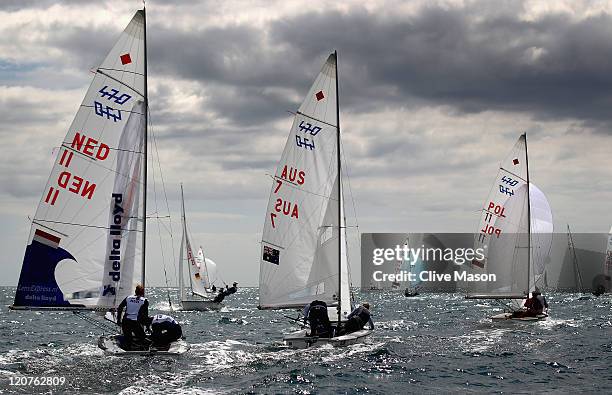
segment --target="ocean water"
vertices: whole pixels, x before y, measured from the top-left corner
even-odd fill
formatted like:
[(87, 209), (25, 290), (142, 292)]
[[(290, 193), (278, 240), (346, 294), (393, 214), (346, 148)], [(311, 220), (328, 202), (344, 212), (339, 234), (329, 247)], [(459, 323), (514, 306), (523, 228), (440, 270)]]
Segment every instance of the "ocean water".
[[(171, 312), (164, 288), (147, 291), (154, 311), (164, 312), (178, 318), (193, 349), (181, 357), (106, 357), (97, 346), (97, 338), (104, 331), (69, 312), (15, 312), (3, 307), (0, 311), (0, 392), (9, 393), (180, 393), (369, 393), (373, 394), (404, 393), (612, 393), (612, 299), (610, 295), (581, 301), (578, 294), (547, 294), (552, 316), (547, 320), (534, 323), (492, 323), (486, 316), (503, 311), (494, 303), (464, 300), (460, 294), (428, 294), (414, 298), (406, 298), (399, 292), (356, 292), (356, 299), (372, 303), (376, 330), (366, 343), (343, 348), (322, 347), (305, 350), (292, 350), (282, 347), (282, 333), (295, 327), (282, 315), (295, 313), (257, 310), (257, 290), (249, 287), (226, 299), (227, 308), (219, 312)], [(10, 376), (65, 376), (65, 384), (57, 387), (10, 386)], [(0, 304), (6, 306), (12, 302), (14, 288), (0, 288)]]

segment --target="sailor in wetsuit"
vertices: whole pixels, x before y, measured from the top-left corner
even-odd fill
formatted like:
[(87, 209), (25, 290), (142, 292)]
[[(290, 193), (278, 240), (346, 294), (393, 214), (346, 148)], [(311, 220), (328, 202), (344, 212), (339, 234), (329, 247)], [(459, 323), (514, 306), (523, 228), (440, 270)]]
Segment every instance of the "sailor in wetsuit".
[(327, 337), (331, 337), (331, 326), (328, 315), (327, 306), (325, 302), (317, 300), (315, 300), (305, 306), (302, 312), (304, 319), (304, 324), (308, 321), (311, 331), (309, 336)]
[(225, 290), (222, 288), (220, 288), (220, 290), (216, 297), (213, 300), (214, 303), (221, 303), (224, 299), (226, 295)]
[[(117, 315), (117, 324), (121, 325), (126, 349), (136, 348), (136, 349), (144, 347), (145, 335), (144, 326), (149, 326), (149, 321), (148, 310), (149, 302), (144, 296), (144, 287), (138, 284), (135, 289), (135, 295), (126, 297), (118, 306)], [(125, 308), (125, 316), (121, 316)]]
[(232, 287), (227, 287), (227, 288), (225, 292), (226, 296), (233, 294), (237, 291), (237, 282), (234, 282)]
[(158, 314), (151, 318), (151, 340), (155, 346), (166, 346), (182, 337), (182, 330), (180, 324), (173, 318), (169, 316), (161, 314)]
[(359, 306), (352, 311), (347, 317), (347, 321), (345, 325), (344, 333), (346, 334), (362, 330), (366, 323), (369, 323), (370, 329), (373, 330), (374, 326), (371, 316), (369, 303), (365, 302), (360, 306)]

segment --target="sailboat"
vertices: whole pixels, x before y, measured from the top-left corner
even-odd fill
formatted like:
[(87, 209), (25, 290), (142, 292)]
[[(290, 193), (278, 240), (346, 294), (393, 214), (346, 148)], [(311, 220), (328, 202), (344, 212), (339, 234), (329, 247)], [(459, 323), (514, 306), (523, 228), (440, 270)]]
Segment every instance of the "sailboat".
[(582, 277), (579, 264), (577, 255), (575, 249), (575, 247), (569, 224), (567, 224), (568, 251), (571, 255), (571, 258), (573, 263), (575, 284), (578, 291), (582, 296), (578, 299), (585, 300), (590, 298), (590, 296), (584, 294), (584, 289)]
[[(351, 311), (351, 302), (341, 170), (337, 56), (335, 51), (328, 58), (295, 115), (289, 136), (273, 179), (263, 230), (259, 282), (259, 309), (301, 309), (314, 300), (324, 301), (328, 306), (328, 314), (335, 332)], [(303, 329), (283, 336), (285, 344), (294, 348), (305, 348), (315, 344), (347, 345), (363, 341), (371, 331), (363, 330), (346, 335), (329, 338), (320, 338), (309, 336), (307, 330)]]
[(472, 283), (468, 286), (471, 292), (465, 297), (469, 299), (489, 299), (499, 301), (507, 301), (505, 305), (507, 312), (490, 317), (494, 320), (512, 320), (530, 321), (543, 319), (548, 316), (542, 313), (536, 317), (515, 317), (514, 312), (521, 310), (523, 301), (538, 287), (543, 287), (552, 243), (553, 221), (549, 203), (542, 191), (530, 182), (526, 134), (522, 134), (510, 153), (501, 164), (496, 180), (483, 207), (479, 230), (475, 237), (475, 249), (483, 249), (486, 257), (481, 261), (475, 260), (471, 261), (471, 271), (475, 274), (483, 273), (495, 275), (496, 281)]
[[(145, 9), (137, 12), (101, 64), (95, 71), (95, 76), (59, 149), (54, 165), (33, 219), (12, 310), (92, 310), (102, 313), (114, 310), (122, 300), (133, 292), (137, 282), (145, 284), (146, 254), (147, 160), (148, 108)], [(99, 346), (110, 354), (133, 353), (151, 353), (157, 350), (127, 352), (120, 347), (121, 336), (99, 338)], [(162, 353), (182, 353), (189, 348), (184, 341), (178, 341)]]
[[(218, 310), (223, 307), (222, 303), (213, 302), (214, 292), (212, 289), (216, 276), (216, 264), (210, 259), (205, 257), (201, 246), (196, 257), (193, 253), (187, 229), (187, 225), (183, 192), (183, 188), (181, 184), (182, 221), (183, 235), (181, 240), (181, 244), (179, 260), (179, 297), (182, 310), (187, 311), (193, 310), (197, 311)], [(189, 284), (190, 296), (185, 293), (184, 275), (183, 272), (186, 265), (189, 273)]]
[(604, 263), (603, 274), (597, 275), (593, 280), (592, 289), (592, 293), (596, 296), (601, 296), (609, 290), (612, 276), (612, 227), (609, 232), (606, 250), (604, 259)]

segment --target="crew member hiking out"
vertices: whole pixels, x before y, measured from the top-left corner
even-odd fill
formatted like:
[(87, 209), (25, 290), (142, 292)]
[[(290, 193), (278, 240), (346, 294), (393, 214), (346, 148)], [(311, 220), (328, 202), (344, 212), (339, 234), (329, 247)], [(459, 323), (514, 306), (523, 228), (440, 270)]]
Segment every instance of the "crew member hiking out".
[(369, 322), (370, 329), (373, 330), (374, 326), (371, 316), (369, 303), (366, 302), (354, 309), (347, 317), (347, 321), (345, 325), (344, 334), (347, 334), (358, 331), (364, 328), (365, 324)]

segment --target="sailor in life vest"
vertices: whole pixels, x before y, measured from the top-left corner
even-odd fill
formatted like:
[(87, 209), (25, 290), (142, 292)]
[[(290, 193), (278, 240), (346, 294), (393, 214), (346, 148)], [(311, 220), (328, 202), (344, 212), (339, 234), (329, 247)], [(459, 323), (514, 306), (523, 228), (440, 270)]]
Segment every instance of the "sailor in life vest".
[[(149, 326), (150, 320), (148, 314), (149, 301), (144, 296), (144, 287), (140, 284), (135, 287), (135, 295), (126, 297), (118, 306), (117, 315), (117, 324), (121, 326), (124, 338), (126, 348), (140, 348), (144, 346), (145, 336), (144, 326)], [(125, 309), (125, 314), (122, 318), (122, 314)]]
[(302, 312), (304, 319), (304, 324), (308, 321), (311, 331), (309, 336), (330, 337), (331, 335), (331, 326), (328, 315), (327, 304), (323, 301), (315, 300), (305, 306)]
[(369, 323), (370, 329), (373, 330), (374, 326), (371, 316), (369, 303), (365, 302), (353, 310), (347, 317), (347, 321), (345, 325), (345, 329), (344, 333), (346, 334), (361, 330), (366, 325), (364, 324)]
[(154, 345), (159, 346), (168, 345), (182, 337), (182, 330), (180, 324), (173, 318), (169, 316), (161, 314), (158, 314), (151, 318), (151, 339)]

